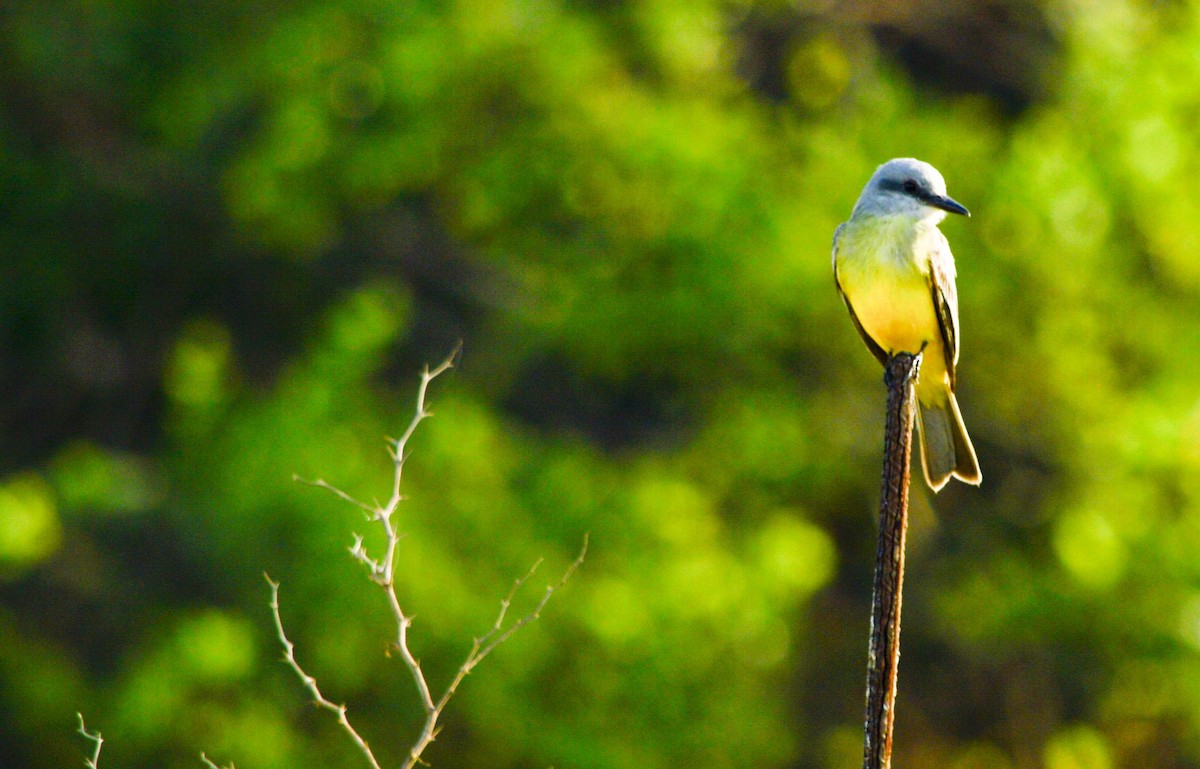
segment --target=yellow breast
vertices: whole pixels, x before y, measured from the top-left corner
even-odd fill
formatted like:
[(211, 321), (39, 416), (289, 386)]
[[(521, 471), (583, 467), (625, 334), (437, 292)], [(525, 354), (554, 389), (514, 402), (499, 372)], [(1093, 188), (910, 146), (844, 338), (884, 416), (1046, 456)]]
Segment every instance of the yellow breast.
[(923, 232), (909, 220), (899, 220), (877, 217), (868, 222), (850, 222), (839, 236), (836, 264), (838, 283), (866, 333), (887, 352), (918, 352), (926, 345), (941, 344), (941, 336), (930, 287), (928, 252), (923, 249)]

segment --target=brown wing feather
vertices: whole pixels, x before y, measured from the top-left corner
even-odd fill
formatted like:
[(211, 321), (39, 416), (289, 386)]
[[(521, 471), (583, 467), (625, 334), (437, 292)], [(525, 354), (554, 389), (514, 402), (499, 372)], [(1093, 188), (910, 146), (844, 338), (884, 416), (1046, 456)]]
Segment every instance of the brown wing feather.
[(956, 387), (956, 365), (958, 357), (958, 308), (954, 262), (946, 238), (936, 229), (937, 237), (931, 253), (929, 278), (932, 298), (936, 312), (942, 339), (947, 372), (952, 390)]

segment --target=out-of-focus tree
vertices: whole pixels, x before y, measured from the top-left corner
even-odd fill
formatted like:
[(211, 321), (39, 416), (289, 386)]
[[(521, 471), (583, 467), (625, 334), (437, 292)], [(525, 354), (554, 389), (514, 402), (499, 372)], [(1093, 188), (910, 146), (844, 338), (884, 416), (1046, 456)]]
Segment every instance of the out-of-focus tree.
[(979, 450), (985, 485), (914, 498), (895, 762), (906, 767), (1188, 767), (1200, 762), (1200, 449), (1200, 262), (1196, 258), (1200, 9), (1187, 2), (810, 3), (634, 1), (188, 3), (11, 1), (0, 10), (0, 746), (7, 767), (65, 766), (79, 759), (75, 712), (105, 733), (103, 766), (194, 766), (200, 750), (247, 767), (355, 766), (362, 758), (307, 702), (277, 658), (261, 571), (288, 584), (287, 627), (331, 699), (346, 700), (378, 755), (400, 756), (420, 718), (398, 660), (386, 658), (389, 616), (344, 548), (364, 525), (336, 501), (290, 480), (296, 473), (368, 495), (389, 477), (382, 438), (403, 428), (415, 372), (464, 339), (463, 365), (433, 399), (437, 414), (413, 445), (397, 582), (416, 619), (414, 645), (430, 677), (450, 676), (507, 585), (540, 555), (561, 572), (590, 531), (590, 560), (541, 621), (506, 645), (464, 686), (426, 758), (436, 767), (843, 767), (857, 762), (883, 404), (879, 367), (862, 351), (830, 282), (829, 239), (878, 162), (908, 154), (936, 164), (974, 217), (944, 226), (957, 255), (963, 334), (959, 397)]

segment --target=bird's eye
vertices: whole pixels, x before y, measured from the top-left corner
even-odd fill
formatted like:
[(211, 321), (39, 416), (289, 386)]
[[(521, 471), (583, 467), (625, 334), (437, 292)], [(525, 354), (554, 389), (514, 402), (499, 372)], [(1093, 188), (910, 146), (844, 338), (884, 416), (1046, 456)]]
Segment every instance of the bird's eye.
[(909, 179), (903, 182), (903, 189), (906, 193), (911, 194), (915, 194), (918, 190), (918, 185), (915, 180)]

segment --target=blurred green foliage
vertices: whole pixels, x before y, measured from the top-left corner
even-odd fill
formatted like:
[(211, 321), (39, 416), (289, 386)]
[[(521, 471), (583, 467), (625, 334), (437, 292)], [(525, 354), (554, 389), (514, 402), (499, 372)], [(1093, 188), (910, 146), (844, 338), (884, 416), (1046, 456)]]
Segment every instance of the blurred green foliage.
[(909, 154), (936, 164), (974, 217), (944, 225), (957, 256), (963, 335), (959, 398), (980, 455), (985, 485), (913, 496), (895, 763), (908, 769), (1190, 767), (1200, 764), (1200, 203), (1193, 181), (1200, 173), (1200, 7), (1190, 3), (1055, 0), (885, 5), (661, 0), (633, 2), (316, 0), (182, 4), (13, 0), (0, 9), (0, 472), (0, 754), (6, 767), (69, 767), (82, 759), (74, 712), (106, 735), (102, 767), (197, 767), (199, 752), (244, 767), (361, 766), (360, 755), (278, 661), (262, 571), (281, 581), (282, 614), (302, 662), (390, 764), (410, 745), (422, 714), (406, 670), (388, 654), (389, 612), (346, 549), (356, 531), (377, 549), (380, 537), (353, 507), (291, 478), (323, 478), (364, 500), (386, 496), (390, 463), (383, 440), (409, 422), (418, 370), (465, 340), (462, 367), (432, 387), (435, 418), (420, 427), (405, 475), (399, 594), (416, 621), (412, 644), (435, 688), (447, 681), (513, 581), (541, 556), (547, 561), (514, 612), (530, 606), (591, 533), (589, 560), (545, 612), (468, 678), (427, 757), (435, 767), (856, 767), (858, 761), (884, 391), (831, 286), (829, 240), (878, 162)]

